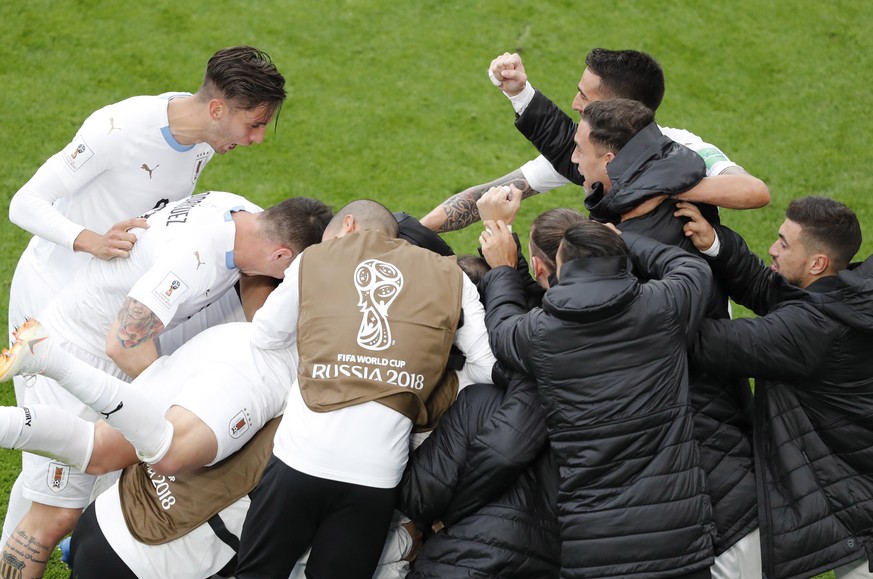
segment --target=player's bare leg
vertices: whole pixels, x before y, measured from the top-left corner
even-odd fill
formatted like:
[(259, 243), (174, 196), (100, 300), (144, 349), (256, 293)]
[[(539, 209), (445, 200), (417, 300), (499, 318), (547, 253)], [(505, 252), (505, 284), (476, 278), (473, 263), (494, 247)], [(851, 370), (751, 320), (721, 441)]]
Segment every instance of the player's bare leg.
[(83, 509), (71, 509), (44, 505), (34, 502), (30, 509), (13, 532), (0, 555), (0, 575), (5, 579), (25, 579), (42, 577), (47, 563), (55, 547), (61, 539), (72, 531)]

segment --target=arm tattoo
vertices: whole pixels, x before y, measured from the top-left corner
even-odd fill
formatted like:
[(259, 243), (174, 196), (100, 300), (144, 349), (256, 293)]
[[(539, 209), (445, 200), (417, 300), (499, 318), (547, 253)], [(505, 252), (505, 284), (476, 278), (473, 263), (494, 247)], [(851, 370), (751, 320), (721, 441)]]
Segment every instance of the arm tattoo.
[(531, 187), (527, 180), (522, 176), (521, 171), (516, 171), (497, 180), (484, 184), (475, 186), (453, 196), (444, 202), (441, 206), (446, 214), (446, 219), (440, 227), (438, 232), (456, 231), (464, 228), (480, 220), (479, 210), (476, 203), (491, 187), (513, 185), (522, 192), (522, 200), (539, 193)]
[(10, 537), (2, 553), (2, 573), (0, 577), (7, 578), (20, 578), (26, 576), (22, 570), (30, 563), (44, 567), (47, 563), (53, 547), (42, 544), (22, 529), (17, 529)]
[(484, 186), (479, 186), (467, 190), (452, 197), (442, 204), (443, 209), (446, 214), (446, 219), (438, 230), (441, 232), (460, 230), (479, 220), (479, 213), (476, 202), (488, 189)]
[(164, 325), (156, 315), (147, 307), (133, 298), (127, 297), (118, 315), (117, 320), (119, 325), (117, 337), (123, 348), (127, 349), (135, 347), (152, 338), (164, 329)]

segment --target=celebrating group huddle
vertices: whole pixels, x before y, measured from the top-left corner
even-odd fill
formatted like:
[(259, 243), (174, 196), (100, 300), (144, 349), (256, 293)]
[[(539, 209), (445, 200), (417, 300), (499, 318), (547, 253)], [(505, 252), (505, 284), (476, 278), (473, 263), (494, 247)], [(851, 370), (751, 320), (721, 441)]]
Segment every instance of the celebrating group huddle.
[[(651, 55), (631, 50), (591, 50), (573, 104), (578, 124), (529, 84), (519, 55), (506, 53), (493, 60), (488, 75), (513, 103), (517, 126), (542, 155), (501, 178), (454, 195), (419, 221), (366, 198), (335, 211), (318, 199), (293, 197), (264, 210), (241, 196), (216, 190), (193, 195), (198, 177), (211, 156), (260, 141), (285, 99), (284, 79), (263, 51), (233, 46), (215, 53), (198, 92), (135, 97), (93, 112), (67, 147), (49, 159), (12, 199), (10, 219), (35, 235), (17, 266), (10, 294), (11, 345), (0, 357), (0, 380), (14, 380), (18, 407), (0, 407), (0, 447), (26, 451), (4, 523), (0, 576), (40, 576), (54, 547), (70, 532), (69, 561), (74, 577), (400, 578), (486, 577), (801, 578), (834, 569), (838, 578), (868, 577), (873, 545), (873, 406), (873, 258), (854, 264), (862, 230), (853, 210), (830, 198), (811, 196), (790, 201), (767, 267), (719, 218), (718, 207), (754, 209), (770, 202), (768, 187), (694, 134), (654, 123), (664, 91), (663, 71)], [(510, 226), (524, 198), (572, 182), (584, 187), (586, 211), (556, 208), (537, 216), (524, 245)], [(437, 234), (482, 220), (479, 255), (456, 256)], [(728, 298), (758, 314), (754, 319), (729, 319)]]

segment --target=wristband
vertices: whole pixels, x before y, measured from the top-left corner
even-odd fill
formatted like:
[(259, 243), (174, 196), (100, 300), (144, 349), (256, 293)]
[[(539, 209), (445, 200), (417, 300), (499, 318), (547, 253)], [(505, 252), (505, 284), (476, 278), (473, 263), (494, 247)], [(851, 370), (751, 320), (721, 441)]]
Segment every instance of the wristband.
[(702, 254), (708, 257), (714, 258), (718, 256), (720, 251), (720, 241), (718, 236), (714, 231), (714, 240), (711, 246), (707, 249), (701, 251)]

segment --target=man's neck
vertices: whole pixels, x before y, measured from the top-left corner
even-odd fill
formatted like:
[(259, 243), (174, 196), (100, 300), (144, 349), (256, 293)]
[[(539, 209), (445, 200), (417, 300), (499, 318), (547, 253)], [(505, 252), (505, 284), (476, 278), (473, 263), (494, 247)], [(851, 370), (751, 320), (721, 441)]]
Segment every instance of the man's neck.
[(196, 95), (177, 97), (170, 100), (168, 104), (168, 123), (170, 132), (179, 144), (187, 146), (201, 143), (206, 140), (202, 129), (203, 124), (200, 116), (204, 108), (198, 103)]

